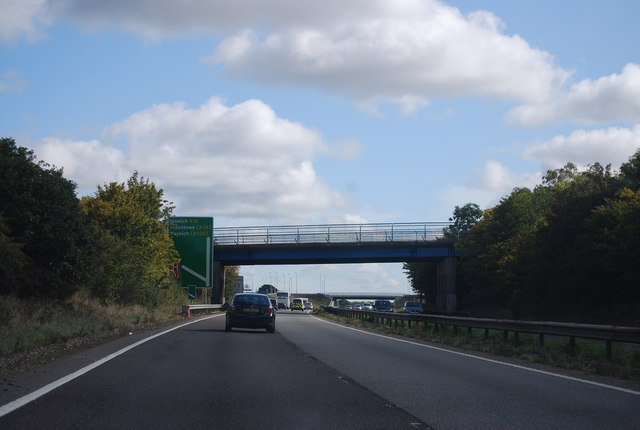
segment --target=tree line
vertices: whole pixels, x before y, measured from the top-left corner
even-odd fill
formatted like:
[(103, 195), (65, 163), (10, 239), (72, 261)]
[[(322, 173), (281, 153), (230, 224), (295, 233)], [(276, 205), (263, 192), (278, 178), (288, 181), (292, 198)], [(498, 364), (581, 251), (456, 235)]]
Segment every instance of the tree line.
[[(444, 234), (456, 240), (456, 248), (462, 256), (457, 263), (458, 308), (478, 316), (638, 325), (640, 317), (640, 149), (615, 171), (596, 162), (580, 172), (572, 162), (559, 169), (548, 171), (536, 188), (516, 188), (495, 206), (483, 211), (474, 203), (455, 208), (451, 225)], [(414, 290), (431, 302), (435, 300), (435, 263), (411, 263), (404, 266)]]
[(1, 138), (0, 143), (0, 294), (56, 300), (64, 299), (78, 292), (83, 292), (108, 304), (135, 304), (153, 307), (180, 294), (177, 283), (169, 277), (169, 266), (179, 258), (167, 229), (168, 219), (174, 207), (163, 198), (163, 191), (136, 172), (124, 183), (113, 182), (98, 187), (94, 195), (80, 198), (76, 196), (76, 183), (63, 177), (63, 171), (42, 161), (36, 161), (33, 151), (18, 146), (12, 138)]

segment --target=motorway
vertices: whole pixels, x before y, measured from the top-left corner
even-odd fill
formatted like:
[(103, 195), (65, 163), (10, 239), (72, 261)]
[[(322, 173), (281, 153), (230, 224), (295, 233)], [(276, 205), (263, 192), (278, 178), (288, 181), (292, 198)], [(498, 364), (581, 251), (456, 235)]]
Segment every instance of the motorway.
[(202, 428), (323, 429), (332, 428), (375, 429), (640, 429), (640, 390), (637, 384), (590, 378), (540, 366), (531, 366), (505, 359), (471, 353), (404, 338), (385, 336), (341, 325), (306, 313), (279, 311), (275, 335), (256, 330), (224, 331), (224, 316), (194, 318), (188, 323), (144, 333), (138, 333), (54, 362), (17, 376), (10, 384), (0, 383), (0, 429), (52, 428), (57, 429), (174, 428), (182, 426)]

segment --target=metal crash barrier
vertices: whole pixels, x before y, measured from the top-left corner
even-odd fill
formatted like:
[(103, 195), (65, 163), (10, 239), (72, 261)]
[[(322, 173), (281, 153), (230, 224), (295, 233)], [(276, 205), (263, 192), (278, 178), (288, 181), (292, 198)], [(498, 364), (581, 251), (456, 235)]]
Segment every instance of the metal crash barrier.
[(509, 337), (509, 332), (513, 332), (516, 343), (518, 342), (518, 333), (537, 334), (540, 346), (544, 346), (545, 335), (568, 337), (570, 342), (571, 350), (575, 350), (575, 338), (603, 341), (606, 343), (606, 351), (607, 359), (612, 360), (612, 342), (636, 344), (640, 344), (640, 327), (626, 327), (602, 325), (553, 322), (543, 322), (508, 320), (488, 319), (449, 316), (422, 314), (406, 314), (343, 309), (331, 307), (326, 307), (325, 311), (334, 314), (357, 319), (366, 319), (388, 325), (401, 323), (403, 325), (407, 323), (409, 327), (422, 323), (425, 329), (430, 324), (434, 324), (437, 331), (439, 325), (444, 326), (452, 326), (456, 335), (460, 327), (467, 328), (467, 334), (471, 335), (473, 328), (484, 329), (484, 338), (488, 339), (490, 330), (502, 331), (505, 342)]

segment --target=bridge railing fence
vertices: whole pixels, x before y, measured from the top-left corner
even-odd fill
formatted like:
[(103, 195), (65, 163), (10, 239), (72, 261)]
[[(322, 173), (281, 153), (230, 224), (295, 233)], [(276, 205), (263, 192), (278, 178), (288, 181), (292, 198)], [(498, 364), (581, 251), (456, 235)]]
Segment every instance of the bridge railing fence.
[(444, 238), (446, 229), (451, 223), (437, 222), (429, 223), (389, 223), (367, 224), (341, 224), (290, 226), (282, 226), (228, 227), (214, 228), (214, 240), (216, 245), (237, 245), (280, 244), (359, 243), (394, 242), (423, 242), (439, 240)]

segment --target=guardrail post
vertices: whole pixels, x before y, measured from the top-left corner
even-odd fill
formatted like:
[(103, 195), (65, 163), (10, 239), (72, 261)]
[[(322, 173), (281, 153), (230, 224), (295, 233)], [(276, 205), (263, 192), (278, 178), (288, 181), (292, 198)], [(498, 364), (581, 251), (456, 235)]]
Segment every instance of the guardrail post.
[(574, 336), (570, 336), (570, 340), (569, 345), (570, 352), (573, 356), (576, 352), (576, 341)]

